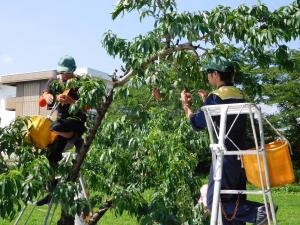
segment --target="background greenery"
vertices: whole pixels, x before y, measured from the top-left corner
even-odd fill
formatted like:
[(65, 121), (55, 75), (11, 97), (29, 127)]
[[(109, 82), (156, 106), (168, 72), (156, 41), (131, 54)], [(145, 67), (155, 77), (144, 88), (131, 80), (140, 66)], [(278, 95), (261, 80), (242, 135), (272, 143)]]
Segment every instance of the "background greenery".
[[(300, 199), (300, 184), (292, 184), (284, 187), (273, 189), (273, 199), (275, 203), (279, 206), (279, 211), (278, 209), (277, 216), (278, 224), (291, 225), (298, 225), (299, 221), (298, 213), (299, 209)], [(98, 224), (105, 225), (136, 225), (138, 224), (137, 220), (126, 212), (120, 216), (116, 216), (114, 210), (109, 210), (101, 220)], [(38, 225), (42, 224), (47, 208), (46, 206), (35, 208), (34, 215), (29, 219), (28, 225)], [(32, 206), (29, 206), (22, 219), (19, 223), (23, 225), (28, 216), (30, 210)], [(3, 225), (12, 225), (15, 220), (11, 221), (0, 219), (0, 223)], [(249, 195), (250, 200), (258, 201), (262, 201), (261, 196)], [(59, 217), (59, 210), (57, 210), (53, 218), (53, 224), (58, 221)], [(207, 180), (203, 180), (204, 184)]]

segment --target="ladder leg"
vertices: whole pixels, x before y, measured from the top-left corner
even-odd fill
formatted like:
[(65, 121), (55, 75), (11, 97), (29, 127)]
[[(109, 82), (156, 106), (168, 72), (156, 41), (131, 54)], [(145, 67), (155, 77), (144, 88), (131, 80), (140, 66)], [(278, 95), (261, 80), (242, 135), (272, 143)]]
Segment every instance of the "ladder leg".
[(88, 198), (85, 187), (83, 178), (81, 174), (80, 173), (79, 180), (80, 184), (84, 198), (88, 200)]
[(216, 161), (214, 179), (214, 189), (213, 198), (212, 211), (210, 225), (217, 225), (217, 220), (219, 208), (220, 195), (221, 185), (222, 174), (223, 158), (223, 153), (221, 152), (217, 157)]
[[(269, 176), (267, 163), (266, 154), (264, 147), (259, 147), (254, 123), (254, 119), (253, 115), (249, 109), (249, 113), (252, 129), (254, 139), (257, 153), (256, 152), (258, 166), (260, 182), (261, 184), (262, 195), (264, 203), (266, 210), (268, 220), (268, 224), (271, 225), (270, 212), (269, 214), (268, 206), (268, 202), (266, 196), (266, 191), (268, 194), (268, 198), (270, 205), (272, 215), (273, 223), (277, 225), (273, 204), (270, 186)], [(264, 136), (261, 111), (257, 113), (258, 118), (259, 132), (260, 142), (260, 146), (264, 146), (265, 144), (264, 140)], [(263, 160), (264, 176), (263, 175), (262, 167), (261, 162), (261, 155)], [(257, 151), (261, 148), (262, 152)], [(266, 187), (266, 189), (264, 185), (264, 181), (265, 181)]]
[(57, 204), (55, 204), (55, 206), (53, 210), (52, 214), (50, 218), (50, 222), (49, 225), (53, 224), (52, 223), (52, 220), (54, 216), (55, 212), (57, 208)]
[(48, 218), (53, 204), (53, 197), (52, 197), (50, 202), (48, 208), (46, 215), (43, 222), (43, 225), (46, 225), (47, 223)]
[[(28, 206), (29, 205), (25, 205), (21, 212), (20, 213), (15, 223), (13, 224), (15, 225), (19, 224), (20, 220)], [(26, 225), (28, 222), (36, 206), (34, 205), (33, 205), (32, 209), (31, 209), (29, 214), (25, 222), (24, 221), (24, 225)]]
[(273, 223), (275, 225), (277, 225), (276, 213), (274, 207), (274, 205), (271, 192), (268, 192), (269, 203), (270, 205), (271, 212)]
[(15, 221), (14, 225), (17, 225), (19, 222), (26, 209), (28, 205), (25, 205), (19, 215), (16, 221)]
[(36, 206), (37, 205), (33, 205), (32, 209), (31, 209), (30, 213), (25, 222), (24, 225), (26, 225), (30, 218)]
[(218, 140), (218, 144), (212, 147), (213, 152), (215, 153), (217, 157), (215, 162), (214, 175), (214, 191), (213, 196), (212, 213), (211, 218), (210, 225), (217, 225), (218, 220), (217, 219), (218, 215), (220, 198), (221, 184), (222, 177), (223, 163), (224, 153), (225, 149), (224, 146), (226, 130), (226, 126), (227, 114), (228, 106), (225, 107), (221, 109), (220, 124), (219, 135)]
[[(270, 184), (268, 167), (267, 163), (266, 152), (264, 147), (262, 153), (262, 154), (264, 166), (266, 186), (269, 203), (270, 204), (269, 206), (271, 210), (271, 214), (273, 222), (274, 225), (277, 225), (276, 215), (275, 213), (273, 201), (272, 197), (271, 188)], [(261, 146), (264, 146), (264, 135), (263, 131), (262, 116), (260, 111), (258, 114), (259, 121), (259, 125), (261, 142)], [(268, 205), (266, 203), (265, 196), (265, 192), (264, 190), (264, 195), (265, 205), (267, 213), (268, 221), (270, 225), (270, 217), (268, 207), (267, 209)], [(262, 183), (262, 188), (264, 189), (263, 185)], [(261, 173), (261, 170), (260, 171)]]
[[(268, 222), (269, 225), (270, 225), (270, 217), (268, 208), (268, 204), (266, 196), (266, 190), (269, 191), (271, 190), (268, 188), (266, 189), (264, 185), (264, 177), (267, 181), (268, 179), (266, 172), (264, 175), (265, 175), (263, 178), (263, 174), (262, 167), (260, 158), (261, 153), (258, 152), (258, 149), (257, 151), (257, 159), (259, 174), (261, 186), (262, 194), (263, 199), (266, 211)], [(264, 169), (266, 169), (265, 161), (263, 158), (264, 165)], [(264, 153), (264, 150), (263, 151)]]
[(219, 201), (219, 206), (218, 219), (218, 225), (223, 225), (222, 214), (221, 205), (221, 201)]

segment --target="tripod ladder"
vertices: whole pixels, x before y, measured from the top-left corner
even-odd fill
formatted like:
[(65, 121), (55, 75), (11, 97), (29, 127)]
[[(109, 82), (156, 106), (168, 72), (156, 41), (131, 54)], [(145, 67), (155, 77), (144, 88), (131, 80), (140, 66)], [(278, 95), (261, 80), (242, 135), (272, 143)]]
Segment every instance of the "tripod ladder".
[[(49, 225), (51, 225), (57, 207), (57, 203), (54, 203), (53, 199), (53, 195), (48, 205), (47, 211), (45, 217), (43, 221), (43, 225), (47, 225), (49, 217), (50, 217)], [(28, 202), (23, 208), (19, 214), (19, 215), (14, 224), (14, 225), (18, 225), (20, 222), (29, 204), (32, 204), (33, 207), (31, 209), (24, 223), (24, 225), (26, 225), (28, 222), (33, 213), (34, 209), (38, 206), (34, 203), (32, 203)], [(86, 191), (84, 180), (81, 174), (80, 174), (79, 178), (79, 182), (81, 189), (81, 193), (78, 193), (78, 197), (80, 197), (82, 196), (88, 200), (88, 197)], [(76, 154), (74, 153), (69, 152), (64, 154), (64, 158), (63, 160), (65, 164), (67, 163), (72, 155), (72, 154)], [(75, 217), (75, 225), (83, 225), (85, 224), (80, 217), (79, 219), (77, 214)], [(52, 214), (50, 215), (51, 210), (54, 205), (54, 209), (52, 210)]]
[[(222, 218), (220, 194), (249, 194), (262, 195), (266, 210), (270, 206), (271, 212), (271, 216), (268, 209), (266, 211), (269, 225), (271, 225), (272, 220), (274, 225), (277, 225), (269, 178), (268, 166), (267, 166), (264, 137), (263, 126), (262, 120), (263, 116), (259, 108), (255, 104), (249, 103), (237, 103), (235, 104), (224, 104), (207, 106), (203, 106), (202, 109), (204, 113), (209, 133), (210, 141), (210, 147), (212, 154), (212, 158), (214, 177), (214, 190), (210, 225), (223, 225)], [(224, 156), (229, 155), (235, 155), (238, 157), (245, 154), (256, 154), (258, 162), (258, 166), (261, 189), (259, 190), (221, 190), (221, 186), (223, 161)], [(228, 151), (231, 149), (226, 149), (225, 140), (227, 138), (231, 141), (228, 136), (228, 135), (238, 118), (238, 117), (243, 114), (249, 115), (255, 146), (255, 150), (241, 150), (233, 143), (237, 148), (237, 150)], [(234, 119), (230, 127), (226, 129), (228, 115), (234, 115)], [(214, 122), (212, 117), (220, 116), (220, 123), (218, 128)], [(254, 119), (258, 120), (259, 134), (257, 134), (255, 127)], [(260, 157), (262, 157), (263, 165), (261, 164)], [(262, 166), (264, 167), (264, 172), (263, 174)]]

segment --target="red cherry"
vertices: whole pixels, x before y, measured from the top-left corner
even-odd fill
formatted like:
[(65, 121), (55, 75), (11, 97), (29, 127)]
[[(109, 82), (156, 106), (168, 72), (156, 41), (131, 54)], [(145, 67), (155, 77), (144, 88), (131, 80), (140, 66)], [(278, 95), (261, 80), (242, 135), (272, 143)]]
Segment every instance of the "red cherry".
[(47, 103), (44, 97), (42, 95), (39, 99), (39, 105), (40, 107), (44, 107), (48, 104)]
[(92, 108), (90, 107), (92, 106), (87, 105), (86, 104), (83, 108), (84, 111), (86, 111)]
[(159, 101), (161, 97), (160, 95), (160, 91), (159, 88), (153, 88), (152, 90), (152, 94), (157, 101)]

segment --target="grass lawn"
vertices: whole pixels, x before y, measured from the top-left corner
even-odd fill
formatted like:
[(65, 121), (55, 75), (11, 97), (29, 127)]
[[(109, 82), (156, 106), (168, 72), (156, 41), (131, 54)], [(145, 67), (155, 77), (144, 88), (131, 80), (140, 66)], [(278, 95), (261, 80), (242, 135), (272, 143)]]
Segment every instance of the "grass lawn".
[[(116, 217), (113, 211), (114, 210), (109, 210), (104, 216), (98, 224), (101, 225), (138, 225), (137, 220), (127, 214), (124, 214), (120, 217)], [(47, 206), (43, 206), (41, 207), (35, 207), (35, 208), (32, 215), (29, 219), (27, 225), (42, 225), (47, 211)], [(28, 217), (33, 206), (29, 205), (27, 208), (19, 223), (19, 225), (23, 225)], [(13, 221), (4, 220), (0, 218), (0, 225), (13, 225), (16, 220), (17, 216), (16, 217)], [(56, 224), (59, 218), (59, 210), (57, 209), (54, 216), (52, 221), (52, 225)], [(48, 223), (47, 224), (49, 225), (50, 219), (48, 219)]]
[[(293, 185), (289, 185), (286, 187), (273, 190), (273, 197), (274, 203), (278, 205), (279, 207), (277, 214), (278, 225), (300, 225), (300, 184), (295, 184)], [(137, 220), (127, 214), (123, 214), (122, 216), (118, 217), (115, 216), (113, 210), (107, 212), (98, 224), (103, 225), (138, 225)], [(42, 225), (47, 210), (47, 206), (42, 207), (36, 207), (30, 219), (27, 224), (30, 225)], [(21, 220), (20, 224), (24, 224), (32, 207), (33, 206), (29, 206)], [(12, 221), (4, 220), (0, 219), (0, 225), (13, 225), (16, 219), (16, 218)], [(248, 197), (249, 200), (252, 200), (262, 202), (262, 197), (260, 196), (253, 195)], [(59, 210), (57, 210), (54, 216), (52, 224), (56, 224), (56, 223), (59, 218)]]
[[(277, 223), (280, 225), (299, 225), (300, 223), (300, 212), (299, 214), (300, 206), (300, 192), (296, 193), (282, 192), (277, 192), (273, 193), (273, 200), (276, 205), (278, 205), (277, 219)], [(260, 196), (249, 196), (249, 200), (259, 201), (262, 202), (262, 197)]]

